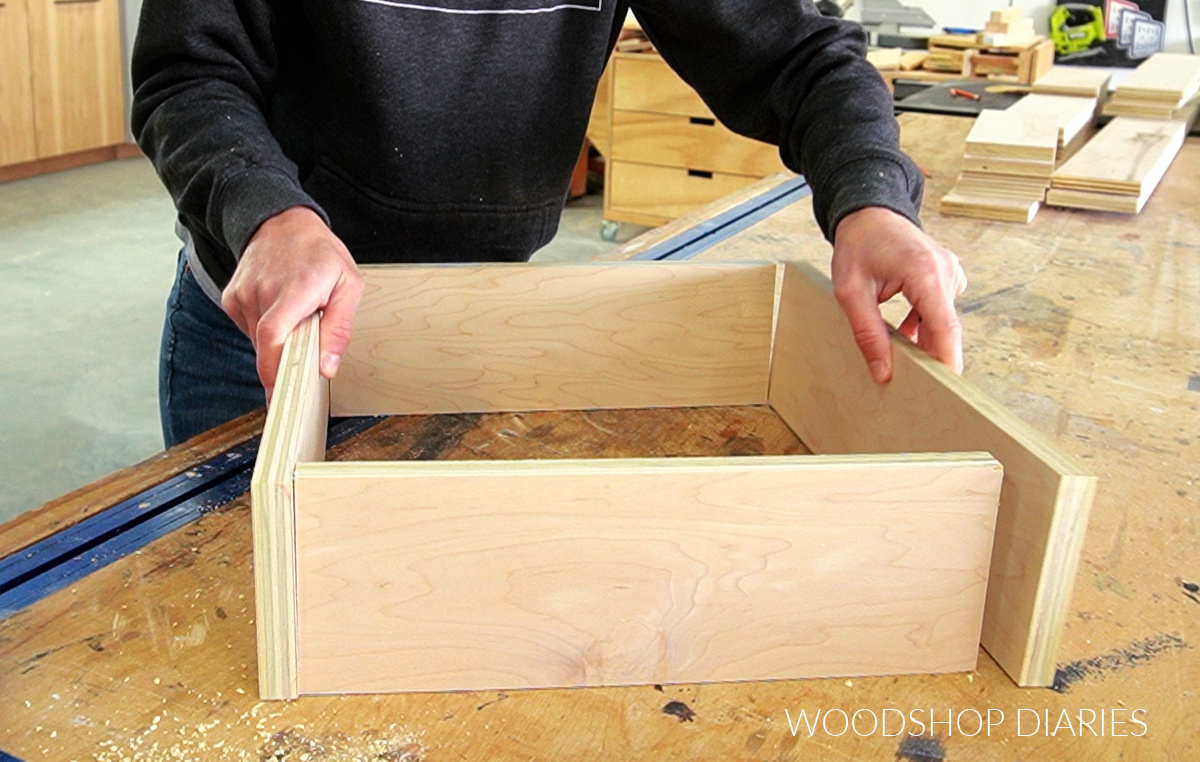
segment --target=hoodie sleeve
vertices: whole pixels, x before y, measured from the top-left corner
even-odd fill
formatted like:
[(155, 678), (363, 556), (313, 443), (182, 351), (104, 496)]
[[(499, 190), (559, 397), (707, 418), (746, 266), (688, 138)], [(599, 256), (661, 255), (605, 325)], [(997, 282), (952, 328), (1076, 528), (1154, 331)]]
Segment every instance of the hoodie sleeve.
[(239, 256), (258, 226), (269, 217), (291, 206), (308, 206), (324, 216), (321, 208), (302, 190), (295, 165), (284, 154), (269, 128), (267, 117), (277, 64), (274, 36), (278, 31), (271, 2), (264, 0), (144, 0), (131, 66), (133, 83), (132, 128), (140, 146), (148, 154), (174, 200), (184, 227)]
[(736, 133), (778, 145), (785, 166), (804, 175), (813, 189), (814, 214), (824, 234), (831, 242), (838, 222), (848, 213), (870, 206), (886, 207), (917, 223), (924, 179), (915, 164), (899, 148), (899, 132), (892, 108), (892, 98), (877, 70), (865, 60), (866, 36), (859, 24), (821, 16), (809, 0), (632, 0), (633, 12), (666, 61), (696, 90), (721, 121)]

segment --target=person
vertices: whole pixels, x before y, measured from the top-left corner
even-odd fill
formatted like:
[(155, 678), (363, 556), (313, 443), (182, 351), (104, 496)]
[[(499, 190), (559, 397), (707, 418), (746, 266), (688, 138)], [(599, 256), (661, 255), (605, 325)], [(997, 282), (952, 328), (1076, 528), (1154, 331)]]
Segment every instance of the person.
[(701, 96), (722, 122), (738, 133), (778, 145), (783, 163), (810, 181), (815, 217), (833, 246), (832, 273), (836, 294), (874, 378), (883, 384), (891, 375), (890, 345), (878, 304), (901, 292), (913, 306), (900, 331), (959, 372), (962, 364), (960, 329), (953, 302), (966, 286), (957, 258), (918, 228), (923, 175), (900, 150), (890, 95), (878, 74), (865, 60), (865, 36), (857, 24), (820, 15), (808, 0), (270, 0), (144, 0), (133, 58), (133, 130), (175, 201), (183, 249), (165, 323), (160, 362), (160, 405), (168, 447), (261, 405), (274, 384), (284, 339), (303, 318), (321, 309), (320, 368), (326, 378), (336, 374), (363, 288), (356, 264), (386, 262), (522, 261), (554, 236), (600, 75), (630, 7), (663, 57)]

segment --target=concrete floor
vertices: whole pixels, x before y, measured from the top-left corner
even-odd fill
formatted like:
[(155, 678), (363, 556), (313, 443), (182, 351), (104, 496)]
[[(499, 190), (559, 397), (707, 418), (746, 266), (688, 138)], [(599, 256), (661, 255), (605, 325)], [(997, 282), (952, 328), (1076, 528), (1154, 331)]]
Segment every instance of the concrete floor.
[[(173, 233), (174, 209), (147, 160), (132, 158), (0, 185), (0, 304), (7, 310), (0, 331), (0, 478), (0, 522), (161, 450), (156, 388), (159, 335), (179, 244)], [(590, 196), (567, 205), (558, 236), (534, 259), (558, 261), (590, 259), (614, 246), (600, 238), (600, 197)], [(621, 237), (623, 241), (645, 229), (626, 225)]]

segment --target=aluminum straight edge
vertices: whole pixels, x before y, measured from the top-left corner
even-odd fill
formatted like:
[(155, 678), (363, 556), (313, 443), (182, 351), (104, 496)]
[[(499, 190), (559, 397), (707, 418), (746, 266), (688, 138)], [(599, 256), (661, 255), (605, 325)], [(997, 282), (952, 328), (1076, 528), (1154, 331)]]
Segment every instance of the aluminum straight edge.
[(630, 258), (630, 261), (675, 261), (689, 259), (746, 229), (800, 199), (811, 195), (812, 190), (803, 176), (797, 176), (755, 196), (748, 200)]
[[(92, 572), (144, 547), (154, 540), (228, 504), (248, 491), (258, 440), (254, 439), (216, 456), (193, 470), (228, 459), (229, 453), (237, 451), (246, 465), (235, 469), (226, 469), (220, 478), (212, 480), (204, 489), (187, 493), (182, 499), (172, 490), (164, 494), (160, 484), (88, 518), (108, 527), (99, 536), (93, 531), (78, 534), (85, 540), (72, 547), (60, 542), (56, 544), (56, 556), (52, 562), (41, 564), (33, 574), (25, 575), (19, 582), (0, 592), (0, 622), (50, 594), (78, 581)], [(384, 417), (355, 417), (341, 420), (330, 427), (327, 446), (333, 446), (363, 432), (381, 421)], [(138, 513), (123, 524), (111, 520), (106, 514), (128, 504), (140, 507)], [(73, 529), (69, 526), (47, 539), (52, 539)]]

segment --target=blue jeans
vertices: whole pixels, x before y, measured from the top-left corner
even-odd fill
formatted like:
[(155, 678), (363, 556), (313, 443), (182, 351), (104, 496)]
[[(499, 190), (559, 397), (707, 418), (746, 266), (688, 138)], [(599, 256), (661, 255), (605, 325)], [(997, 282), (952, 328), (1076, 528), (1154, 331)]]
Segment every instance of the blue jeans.
[(257, 376), (255, 351), (249, 339), (224, 312), (203, 291), (181, 254), (174, 286), (168, 299), (160, 352), (159, 381), (160, 416), (165, 445), (171, 447), (207, 430), (265, 405), (265, 395)]

